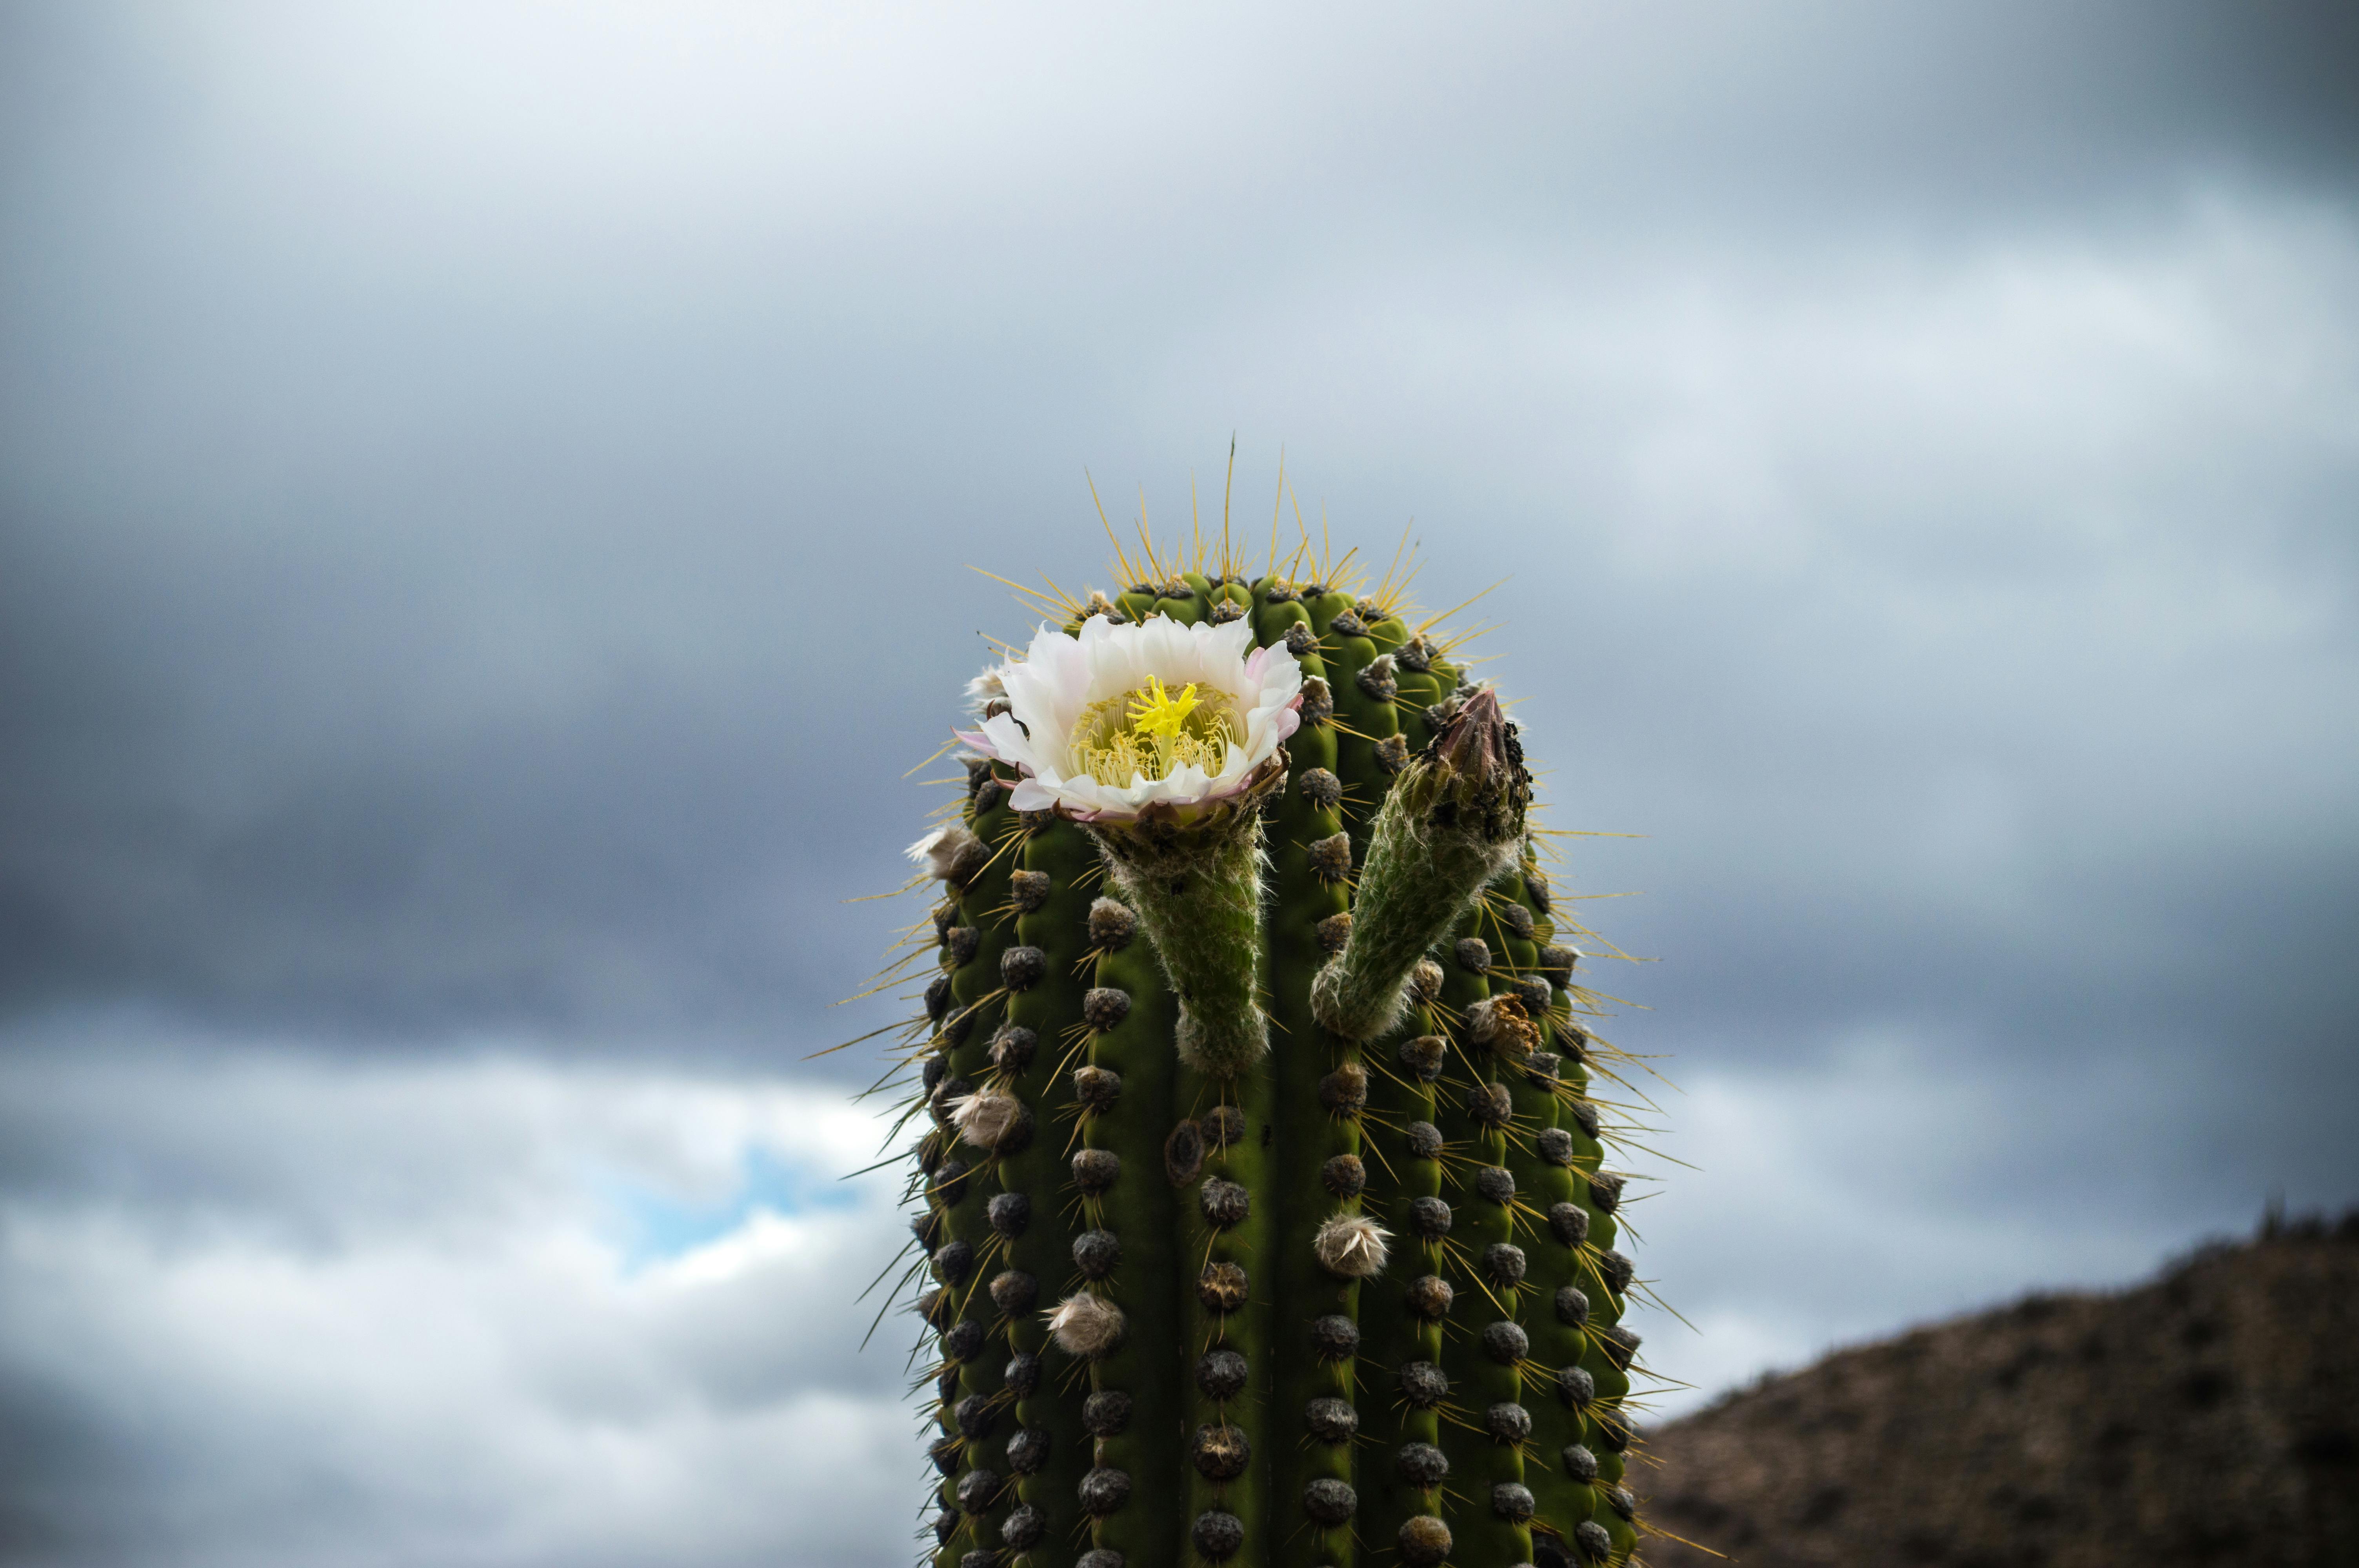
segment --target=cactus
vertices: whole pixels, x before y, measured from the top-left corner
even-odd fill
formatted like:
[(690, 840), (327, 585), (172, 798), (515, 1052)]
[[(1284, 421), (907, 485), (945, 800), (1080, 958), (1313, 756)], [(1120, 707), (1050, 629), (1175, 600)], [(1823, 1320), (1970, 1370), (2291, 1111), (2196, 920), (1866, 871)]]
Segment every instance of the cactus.
[[(938, 1484), (925, 1542), (937, 1568), (1391, 1565), (1570, 1568), (1630, 1560), (1637, 1531), (1625, 1477), (1635, 1336), (1620, 1322), (1636, 1282), (1616, 1242), (1623, 1177), (1604, 1168), (1605, 1107), (1589, 1092), (1618, 1055), (1592, 1032), (1597, 1000), (1576, 981), (1572, 924), (1539, 867), (1517, 730), (1446, 644), (1408, 627), (1392, 579), (1357, 598), (1308, 547), (1248, 581), (1223, 545), (1210, 572), (1120, 563), (1126, 592), (1054, 604), (1040, 641), (977, 683), (962, 801), (913, 852), (943, 895), (905, 959), (939, 961), (888, 1084), (915, 1079), (914, 1264)], [(1180, 785), (1120, 794), (1059, 762), (1060, 725), (1108, 773), (1161, 765)], [(1082, 708), (1084, 665), (1121, 655), (1123, 692)]]

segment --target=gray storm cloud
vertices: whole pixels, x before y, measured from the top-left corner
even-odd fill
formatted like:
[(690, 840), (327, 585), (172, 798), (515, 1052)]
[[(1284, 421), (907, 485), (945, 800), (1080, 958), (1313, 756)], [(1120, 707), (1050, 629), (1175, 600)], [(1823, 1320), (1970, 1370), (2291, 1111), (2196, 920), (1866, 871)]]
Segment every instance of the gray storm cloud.
[[(1664, 1188), (1636, 1211), (1661, 1290), (1706, 1332), (1650, 1325), (1661, 1366), (1704, 1387), (2025, 1285), (2118, 1280), (2284, 1188), (2297, 1204), (2359, 1198), (2347, 1138), (2359, 878), (2353, 506), (2359, 474), (2359, 28), (2332, 6), (2180, 5), (1102, 12), (724, 7), (29, 6), (0, 30), (0, 1040), (8, 1126), (0, 1162), (0, 1442), (43, 1458), (0, 1487), (22, 1561), (889, 1560), (904, 1554), (918, 1481), (897, 1348), (854, 1361), (890, 1192), (860, 1184), (846, 1208), (759, 1173), (861, 1162), (821, 1111), (874, 1064), (805, 1054), (890, 1018), (890, 998), (842, 1008), (908, 911), (842, 901), (894, 886), (929, 796), (901, 774), (940, 741), (962, 679), (1028, 617), (974, 567), (1106, 582), (1086, 468), (1121, 524), (1216, 515), (1233, 431), (1241, 535), (1266, 539), (1281, 450), (1309, 524), (1383, 551), (1408, 527), (1436, 609), (1508, 579), (1472, 612), (1543, 762), (1555, 826), (1645, 836), (1562, 841), (1597, 925), (1653, 964), (1614, 974), (1627, 1044), (1671, 1055)], [(810, 1499), (857, 1493), (870, 1512), (798, 1535)], [(632, 1228), (655, 1211), (721, 1215), (651, 1242)]]

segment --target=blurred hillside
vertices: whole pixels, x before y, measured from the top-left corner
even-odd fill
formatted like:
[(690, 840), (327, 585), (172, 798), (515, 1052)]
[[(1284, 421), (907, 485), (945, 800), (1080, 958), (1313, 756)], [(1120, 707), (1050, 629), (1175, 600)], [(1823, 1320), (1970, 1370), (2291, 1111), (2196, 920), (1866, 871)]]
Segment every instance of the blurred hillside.
[[(2251, 1243), (2207, 1247), (2146, 1285), (2116, 1294), (2035, 1295), (2013, 1305), (1832, 1356), (1799, 1373), (1774, 1377), (1652, 1434), (1648, 1516), (1660, 1528), (1755, 1568), (1928, 1564), (1956, 1568), (2061, 1568), (2229, 1563), (2317, 1568), (2359, 1563), (2359, 1210), (2340, 1221), (2267, 1222)], [(1723, 1558), (1660, 1537), (1643, 1554), (1655, 1568), (1701, 1568)]]

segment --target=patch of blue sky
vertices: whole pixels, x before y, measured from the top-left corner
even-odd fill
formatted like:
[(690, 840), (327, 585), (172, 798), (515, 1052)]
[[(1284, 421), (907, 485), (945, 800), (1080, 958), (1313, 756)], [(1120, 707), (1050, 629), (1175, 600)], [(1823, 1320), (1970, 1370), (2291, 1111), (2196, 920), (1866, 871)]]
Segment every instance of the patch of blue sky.
[(635, 1271), (676, 1258), (735, 1232), (761, 1209), (783, 1216), (854, 1208), (860, 1195), (854, 1188), (830, 1176), (821, 1176), (783, 1160), (770, 1148), (757, 1144), (746, 1146), (740, 1158), (738, 1180), (728, 1192), (710, 1198), (687, 1196), (677, 1189), (608, 1173), (597, 1184), (621, 1235), (626, 1270)]

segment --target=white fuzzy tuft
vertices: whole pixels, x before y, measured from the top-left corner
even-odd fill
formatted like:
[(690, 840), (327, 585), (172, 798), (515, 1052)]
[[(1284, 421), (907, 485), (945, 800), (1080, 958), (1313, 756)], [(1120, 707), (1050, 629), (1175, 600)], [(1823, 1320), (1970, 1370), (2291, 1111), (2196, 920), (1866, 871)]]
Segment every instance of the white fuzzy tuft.
[(984, 712), (993, 702), (1004, 700), (1006, 695), (999, 666), (994, 666), (970, 680), (965, 690), (971, 710), (979, 714)]
[(1344, 1278), (1365, 1279), (1382, 1272), (1387, 1262), (1390, 1234), (1372, 1218), (1360, 1215), (1337, 1214), (1325, 1221), (1315, 1234), (1312, 1249), (1321, 1264), (1332, 1273)]
[(980, 841), (962, 824), (950, 824), (937, 829), (912, 844), (906, 852), (910, 860), (924, 868), (928, 875), (939, 879), (949, 879), (962, 855), (981, 848)]
[(1026, 1117), (1025, 1106), (1016, 1096), (995, 1087), (987, 1087), (949, 1103), (951, 1119), (965, 1143), (983, 1149), (995, 1149)]
[(1471, 1036), (1475, 1043), (1495, 1047), (1510, 1056), (1520, 1057), (1537, 1047), (1539, 1039), (1519, 999), (1508, 994), (1486, 998), (1469, 1006), (1468, 1016)]
[(1410, 978), (1411, 988), (1421, 1001), (1429, 1004), (1440, 997), (1444, 981), (1444, 974), (1440, 966), (1430, 959), (1419, 959), (1412, 968)]
[(1125, 1314), (1113, 1302), (1085, 1292), (1071, 1295), (1045, 1314), (1049, 1331), (1060, 1347), (1071, 1355), (1093, 1359), (1112, 1351), (1121, 1341), (1125, 1328)]

